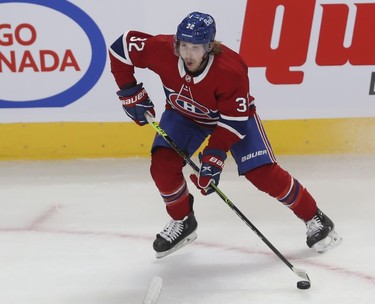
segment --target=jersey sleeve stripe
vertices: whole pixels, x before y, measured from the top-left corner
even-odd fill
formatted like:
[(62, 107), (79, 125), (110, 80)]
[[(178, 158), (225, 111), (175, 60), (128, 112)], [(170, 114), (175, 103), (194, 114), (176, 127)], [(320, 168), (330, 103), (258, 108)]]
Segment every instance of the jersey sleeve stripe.
[(117, 59), (122, 62), (129, 65), (133, 65), (131, 61), (132, 60), (129, 60), (119, 55), (111, 48), (109, 50), (112, 55)]

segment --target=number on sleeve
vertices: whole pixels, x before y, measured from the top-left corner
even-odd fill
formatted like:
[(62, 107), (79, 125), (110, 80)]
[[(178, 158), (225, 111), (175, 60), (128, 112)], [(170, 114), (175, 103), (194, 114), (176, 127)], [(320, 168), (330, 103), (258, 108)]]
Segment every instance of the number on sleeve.
[(142, 51), (145, 45), (145, 40), (146, 42), (147, 38), (140, 38), (133, 36), (130, 39), (129, 48), (129, 52), (131, 52), (134, 47), (136, 51)]

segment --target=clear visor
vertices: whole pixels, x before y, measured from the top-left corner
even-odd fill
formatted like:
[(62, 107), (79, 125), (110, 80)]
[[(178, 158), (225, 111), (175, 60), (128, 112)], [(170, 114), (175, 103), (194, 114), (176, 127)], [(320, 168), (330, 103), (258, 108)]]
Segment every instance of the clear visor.
[(174, 43), (174, 51), (177, 56), (181, 56), (181, 52), (185, 52), (183, 53), (189, 52), (196, 56), (203, 55), (211, 51), (212, 47), (212, 43), (198, 44), (194, 44), (189, 42), (181, 41), (180, 41), (175, 38)]

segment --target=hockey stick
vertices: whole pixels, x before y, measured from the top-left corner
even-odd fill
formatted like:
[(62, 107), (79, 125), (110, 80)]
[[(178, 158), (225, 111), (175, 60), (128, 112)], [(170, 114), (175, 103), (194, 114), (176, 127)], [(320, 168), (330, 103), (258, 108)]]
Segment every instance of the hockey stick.
[(145, 298), (144, 296), (143, 304), (156, 304), (161, 292), (163, 285), (162, 277), (154, 276), (150, 282), (148, 287), (146, 291)]
[[(303, 280), (297, 283), (297, 287), (301, 289), (306, 289), (310, 288), (311, 284), (309, 277), (305, 271), (297, 268), (292, 265), (261, 232), (257, 229), (255, 225), (251, 223), (248, 219), (235, 205), (218, 187), (218, 186), (211, 182), (210, 187), (212, 187), (219, 197), (239, 216), (241, 220), (245, 222), (255, 233), (291, 270)], [(199, 173), (199, 168), (178, 146), (169, 136), (159, 125), (155, 120), (153, 116), (147, 111), (145, 115), (148, 122), (160, 136), (162, 136), (167, 143), (186, 161), (196, 173)]]

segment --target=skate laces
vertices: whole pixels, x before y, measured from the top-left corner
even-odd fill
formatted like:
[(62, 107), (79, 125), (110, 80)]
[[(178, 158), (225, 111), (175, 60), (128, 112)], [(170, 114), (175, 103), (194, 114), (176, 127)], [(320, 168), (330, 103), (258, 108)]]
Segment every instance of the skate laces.
[(162, 229), (164, 230), (160, 232), (160, 236), (161, 236), (165, 239), (170, 242), (172, 242), (177, 238), (180, 236), (183, 231), (184, 227), (183, 220), (175, 221), (177, 220), (172, 220)]
[(320, 218), (316, 215), (309, 221), (307, 223), (306, 221), (307, 231), (306, 233), (308, 237), (309, 236), (313, 235), (317, 232), (318, 232), (323, 229), (323, 224)]

